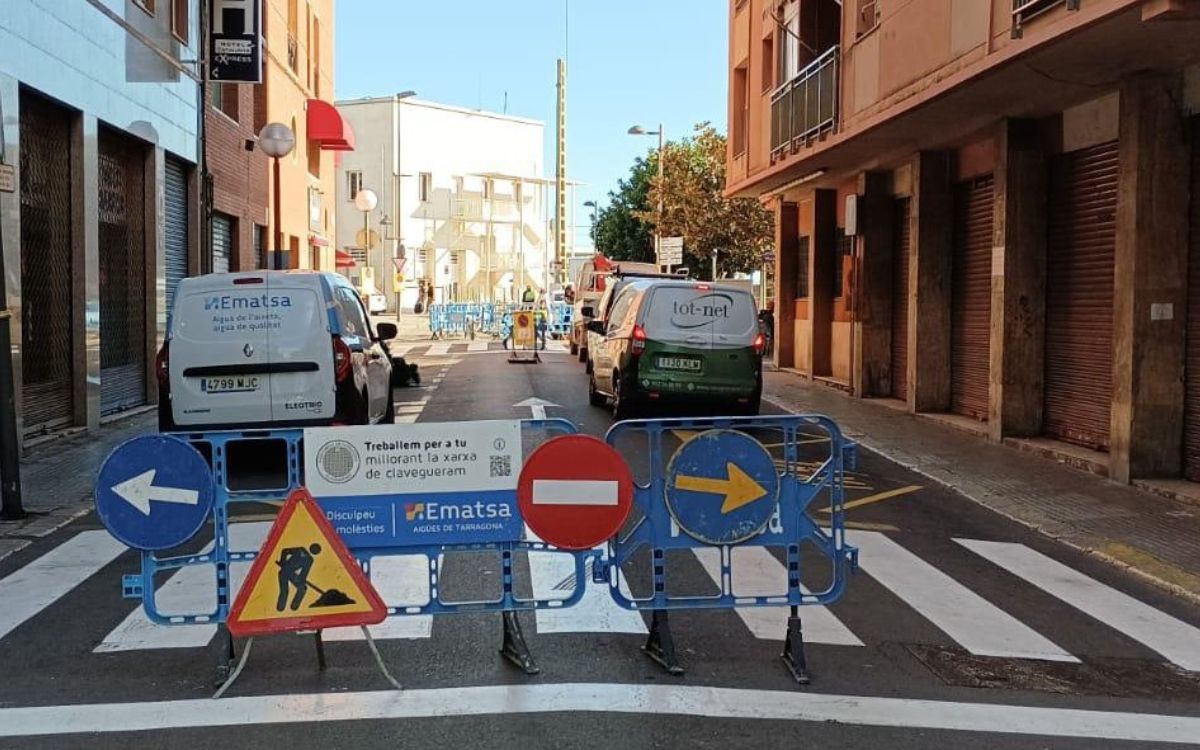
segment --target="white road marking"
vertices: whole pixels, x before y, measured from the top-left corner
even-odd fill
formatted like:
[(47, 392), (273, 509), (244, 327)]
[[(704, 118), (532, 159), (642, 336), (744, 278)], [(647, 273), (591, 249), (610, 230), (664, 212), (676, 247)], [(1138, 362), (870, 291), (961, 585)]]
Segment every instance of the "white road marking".
[[(148, 619), (141, 606), (135, 609), (94, 648), (96, 653), (105, 653), (142, 650), (205, 647), (216, 632), (216, 624), (176, 625), (157, 625)], [(156, 603), (161, 614), (194, 614), (212, 612), (216, 607), (215, 567), (211, 564), (184, 567), (175, 573), (157, 590)], [(230, 547), (234, 552), (260, 549), (271, 526), (270, 522), (230, 524)], [(251, 565), (247, 563), (231, 563), (231, 596), (235, 598)], [(208, 552), (212, 547), (211, 542), (203, 551)]]
[(420, 413), (413, 413), (411, 414), (398, 414), (395, 418), (395, 424), (409, 424), (416, 423), (420, 417)]
[[(778, 596), (787, 590), (787, 569), (764, 547), (733, 547), (732, 552), (732, 590), (736, 596)], [(800, 611), (805, 642), (833, 645), (858, 646), (865, 645), (853, 633), (824, 606), (806, 604)], [(771, 607), (740, 607), (734, 609), (756, 639), (784, 641), (789, 611), (786, 606)], [(719, 548), (698, 548), (692, 550), (712, 580), (719, 585), (721, 574)]]
[(1078, 662), (1077, 658), (883, 534), (878, 532), (847, 531), (847, 541), (860, 548), (860, 563), (864, 571), (973, 654), (998, 657), (1038, 659), (1065, 662)]
[[(400, 555), (374, 558), (371, 563), (371, 582), (385, 603), (390, 607), (420, 606), (429, 601), (428, 574), (428, 559), (423, 555)], [(431, 637), (433, 621), (432, 615), (409, 615), (405, 616), (391, 616), (378, 625), (370, 626), (371, 635), (377, 639), (422, 639)], [(326, 628), (323, 632), (323, 639), (330, 641), (362, 640), (364, 637), (359, 627)]]
[(420, 413), (425, 407), (426, 403), (424, 400), (419, 402), (399, 402), (394, 405), (395, 413), (397, 414), (414, 413)]
[(0, 580), (0, 639), (50, 605), (119, 556), (127, 547), (103, 530), (91, 530), (80, 533), (33, 561)]
[(29, 707), (0, 709), (0, 737), (148, 731), (200, 727), (319, 723), (376, 719), (407, 720), (444, 717), (564, 713), (598, 713), (685, 716), (749, 720), (776, 720), (899, 728), (1192, 745), (1200, 734), (1200, 717), (897, 698), (673, 685), (556, 683), (355, 692), (227, 697), (217, 701), (209, 699)]
[(472, 341), (467, 346), (467, 353), (486, 352), (489, 348), (489, 343), (482, 341)]
[(414, 345), (410, 344), (406, 345), (390, 344), (388, 348), (390, 355), (394, 358), (404, 357), (407, 353), (413, 349)]
[(546, 343), (545, 351), (549, 353), (565, 353), (569, 351), (568, 345), (566, 342), (557, 340), (548, 340)]
[(451, 342), (439, 342), (429, 346), (428, 350), (426, 352), (426, 356), (434, 357), (439, 356), (445, 356), (449, 354), (451, 345)]
[(534, 479), (532, 487), (532, 505), (615, 506), (619, 505), (619, 484), (615, 481), (567, 480), (540, 480)]
[[(576, 605), (566, 609), (540, 609), (536, 611), (536, 625), (538, 634), (563, 633), (617, 633), (644, 634), (648, 632), (640, 612), (622, 609), (613, 601), (606, 586), (593, 584), (588, 580), (582, 598)], [(527, 555), (534, 598), (542, 599), (560, 599), (571, 594), (574, 588), (561, 589), (556, 588), (562, 581), (574, 577), (575, 569), (572, 557), (563, 553), (532, 552)], [(526, 526), (526, 539), (536, 542), (540, 539)], [(621, 586), (626, 596), (631, 595), (622, 581)]]
[(1189, 670), (1200, 671), (1200, 630), (1085, 575), (1043, 554), (1021, 544), (964, 539), (955, 541), (993, 563), (1116, 630), (1156, 651), (1178, 666)]

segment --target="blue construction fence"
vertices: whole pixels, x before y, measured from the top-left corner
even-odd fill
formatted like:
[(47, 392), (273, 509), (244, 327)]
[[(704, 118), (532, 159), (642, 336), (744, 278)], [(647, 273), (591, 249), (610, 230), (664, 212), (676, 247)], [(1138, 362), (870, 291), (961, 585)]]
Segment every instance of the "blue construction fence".
[(519, 310), (534, 310), (538, 318), (539, 331), (554, 338), (564, 337), (570, 333), (573, 306), (565, 302), (551, 302), (548, 307), (539, 308), (529, 305), (477, 302), (460, 303), (440, 303), (429, 306), (430, 331), (435, 337), (442, 338), (454, 336), (473, 338), (477, 335), (486, 335), (502, 339), (511, 337), (512, 314)]

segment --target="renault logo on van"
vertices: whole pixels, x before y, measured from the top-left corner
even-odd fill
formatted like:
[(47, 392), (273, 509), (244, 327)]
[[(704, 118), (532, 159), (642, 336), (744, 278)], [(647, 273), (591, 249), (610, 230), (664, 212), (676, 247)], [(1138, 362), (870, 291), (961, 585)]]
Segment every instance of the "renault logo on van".
[(254, 348), (250, 343), (246, 343), (243, 349), (244, 355), (248, 358), (252, 357), (254, 353)]

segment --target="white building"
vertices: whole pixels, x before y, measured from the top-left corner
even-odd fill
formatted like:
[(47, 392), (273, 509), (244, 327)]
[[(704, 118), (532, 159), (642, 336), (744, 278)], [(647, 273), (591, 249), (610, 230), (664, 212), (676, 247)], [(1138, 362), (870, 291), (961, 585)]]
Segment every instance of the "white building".
[[(395, 309), (395, 268), (401, 264), (401, 308), (411, 309), (423, 285), (433, 286), (436, 301), (512, 300), (528, 284), (538, 291), (544, 287), (552, 241), (548, 225), (547, 195), (552, 186), (543, 176), (544, 124), (538, 121), (411, 99), (384, 97), (338, 102), (336, 106), (355, 132), (356, 149), (343, 155), (338, 171), (336, 203), (337, 246), (340, 260), (352, 255), (356, 265), (339, 269), (360, 283), (366, 275), (389, 299), (389, 309)], [(354, 195), (363, 188), (376, 192), (379, 205), (365, 216), (354, 204)]]

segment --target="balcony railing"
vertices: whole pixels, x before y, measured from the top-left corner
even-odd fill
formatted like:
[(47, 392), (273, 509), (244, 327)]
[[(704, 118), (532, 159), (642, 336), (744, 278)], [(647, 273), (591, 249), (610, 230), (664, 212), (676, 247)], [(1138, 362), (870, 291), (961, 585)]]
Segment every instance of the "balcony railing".
[(795, 149), (827, 133), (835, 131), (838, 125), (839, 47), (832, 47), (799, 72), (795, 77), (778, 88), (772, 95), (771, 160), (776, 161)]
[(1060, 6), (1064, 6), (1069, 10), (1079, 10), (1080, 0), (1013, 0), (1013, 8), (1012, 35), (1015, 39), (1022, 35), (1022, 25), (1039, 15)]

